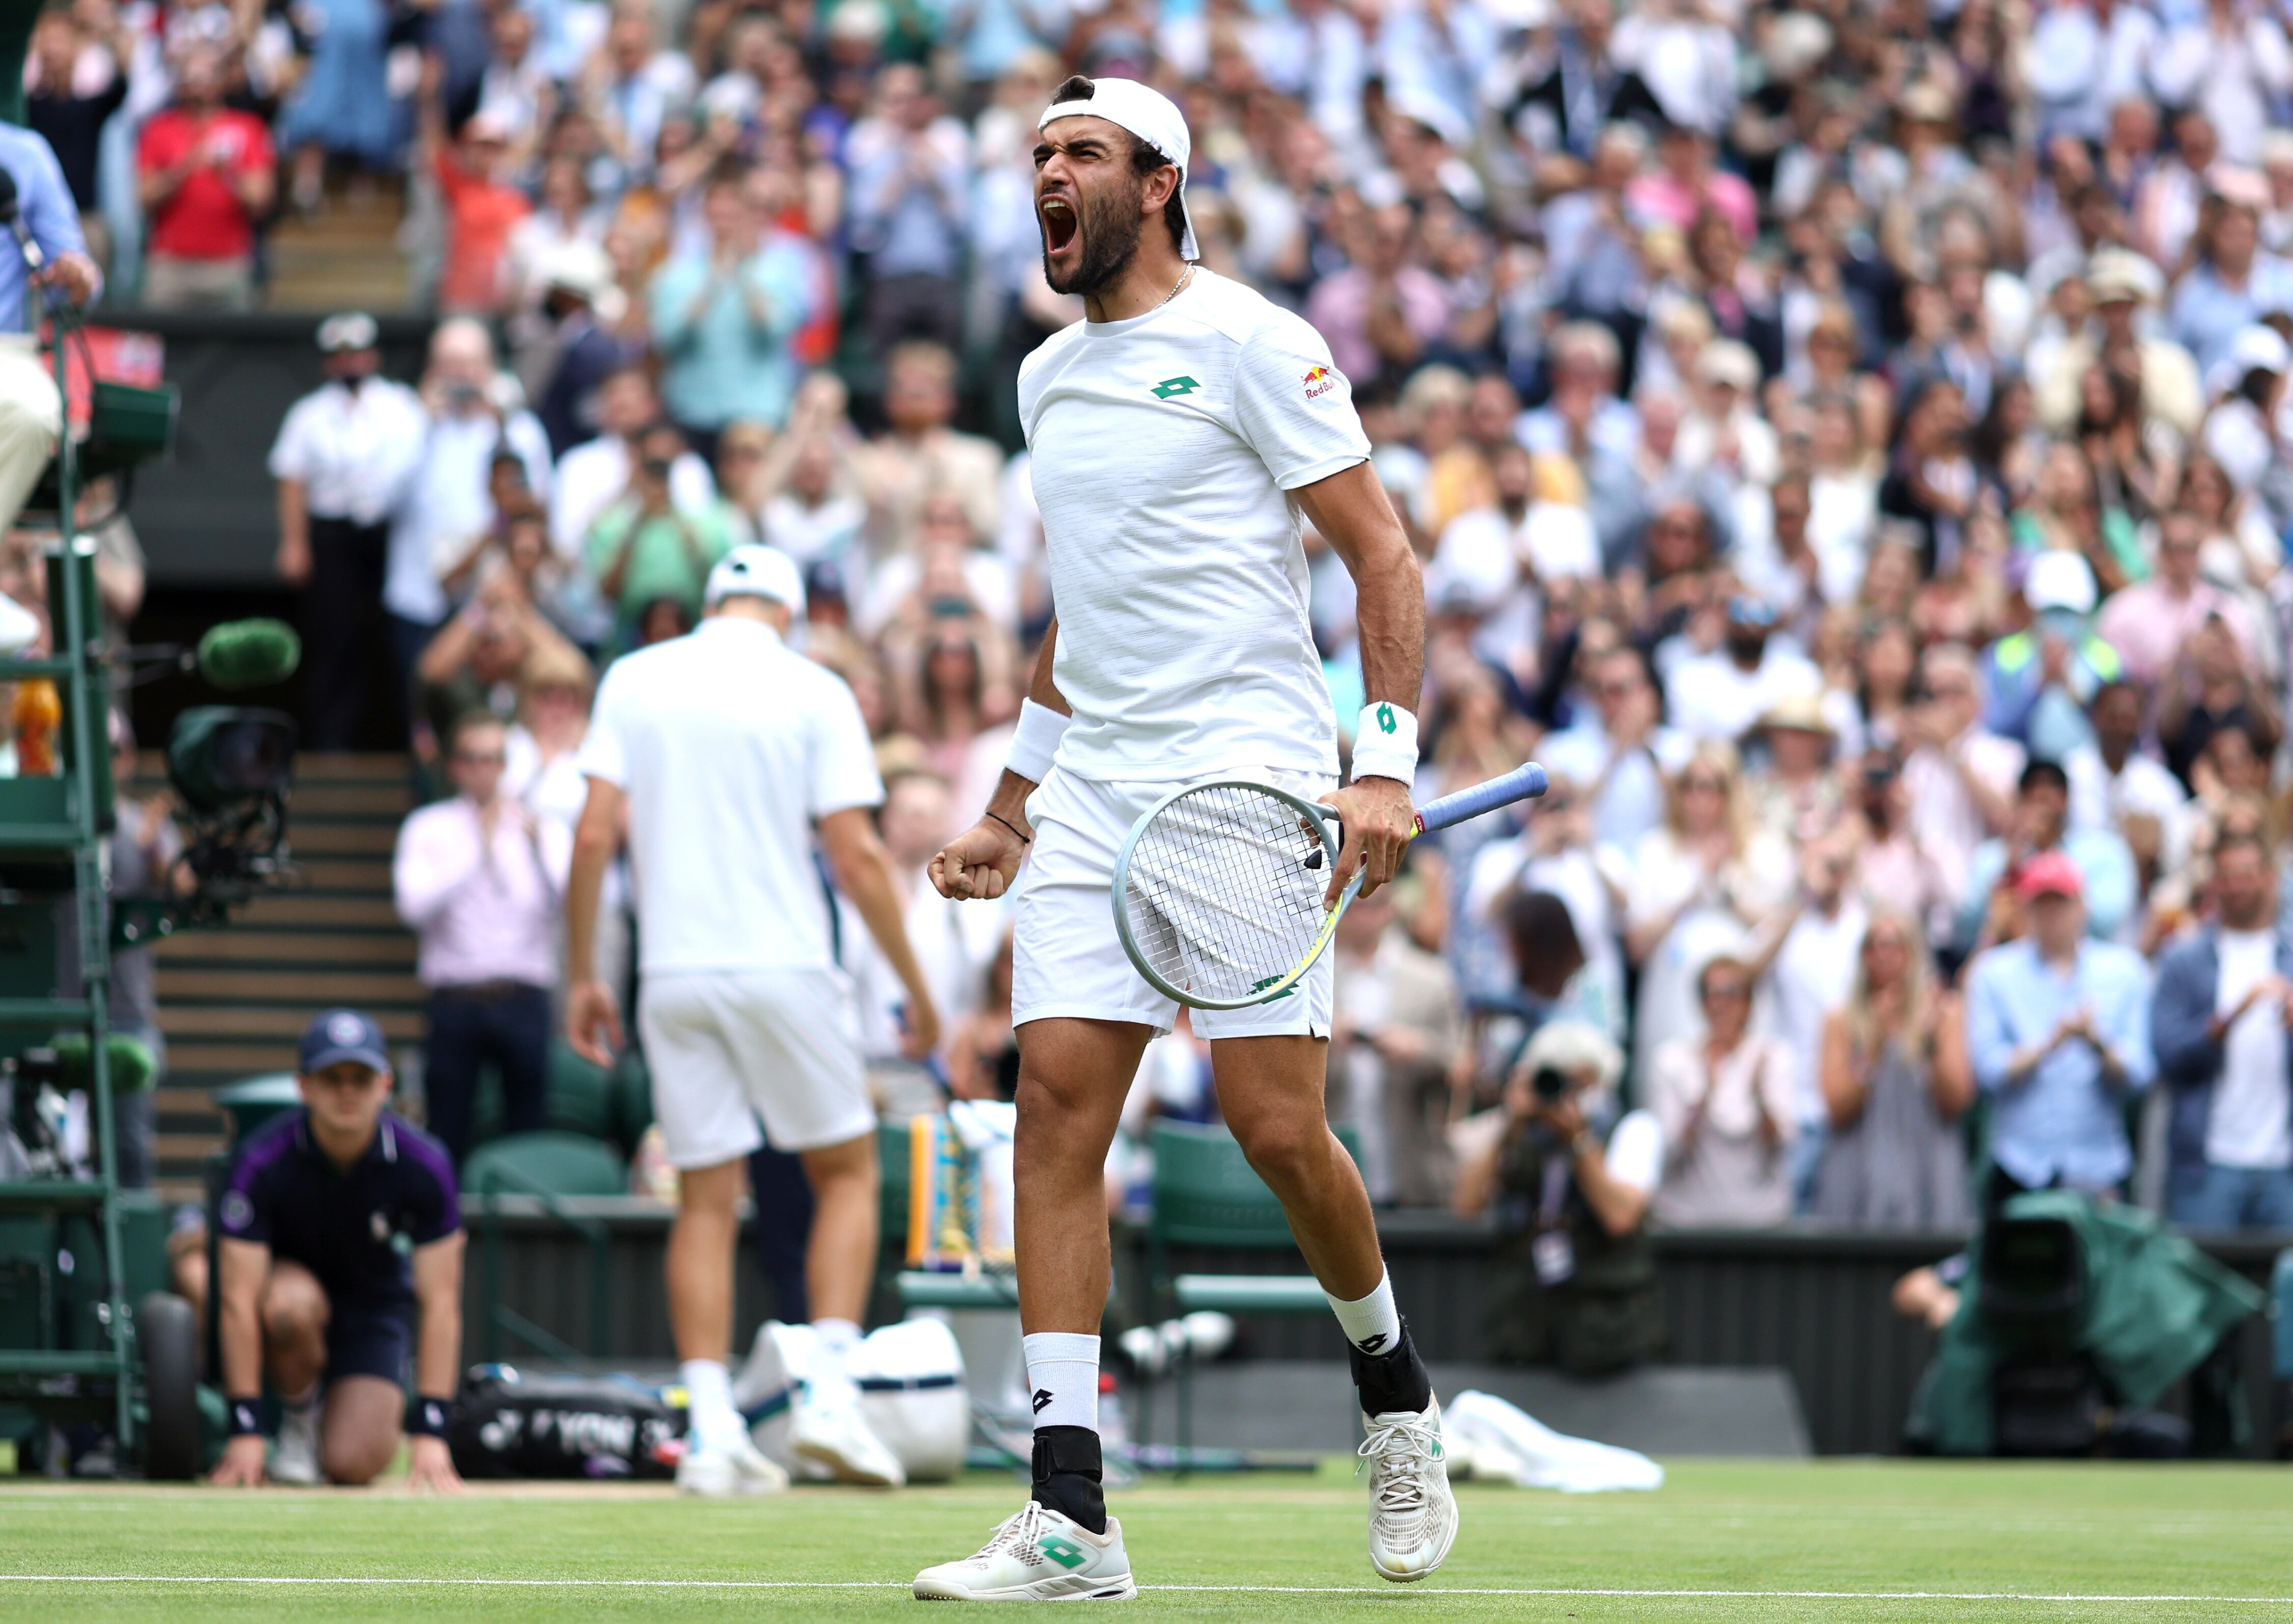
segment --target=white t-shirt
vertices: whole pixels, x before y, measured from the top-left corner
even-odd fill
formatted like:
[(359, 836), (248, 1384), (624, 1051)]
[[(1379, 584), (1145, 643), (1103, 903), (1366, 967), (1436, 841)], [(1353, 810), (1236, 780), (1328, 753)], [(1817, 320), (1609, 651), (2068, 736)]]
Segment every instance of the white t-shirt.
[(1789, 1050), (1795, 1063), (1797, 1119), (1802, 1125), (1821, 1123), (1828, 1117), (1819, 1084), (1822, 1037), (1828, 1015), (1844, 1005), (1851, 994), (1869, 914), (1861, 902), (1851, 897), (1843, 900), (1835, 917), (1827, 917), (1814, 905), (1803, 910), (1781, 944), (1766, 981), (1762, 1025)]
[(1310, 629), (1300, 519), (1286, 493), (1367, 459), (1371, 449), (1325, 339), (1300, 318), (1201, 267), (1171, 303), (1124, 322), (1073, 324), (1049, 338), (1023, 363), (1017, 387), (1059, 622), (1055, 678), (1074, 715), (1057, 757), (1061, 767), (1086, 779), (1171, 781), (1236, 767), (1335, 774), (1336, 723)]
[[(2214, 1091), (2204, 1152), (2208, 1164), (2238, 1168), (2281, 1168), (2293, 1165), (2293, 1129), (2289, 1128), (2287, 1033), (2280, 1005), (2266, 1000), (2248, 1010), (2229, 1027), (2224, 1042), (2223, 1071)], [(2251, 987), (2276, 972), (2275, 938), (2269, 930), (2241, 932), (2224, 930), (2219, 936), (2216, 1011), (2224, 1013), (2237, 1005)]]
[(1657, 1117), (1647, 1108), (1637, 1108), (1626, 1113), (1612, 1130), (1604, 1149), (1604, 1164), (1608, 1173), (1619, 1181), (1644, 1194), (1653, 1194), (1660, 1181), (1664, 1158), (1664, 1133)]
[(827, 884), (814, 860), (813, 823), (839, 809), (876, 805), (883, 796), (868, 735), (853, 694), (839, 677), (790, 650), (770, 628), (752, 620), (708, 619), (691, 635), (628, 654), (607, 670), (579, 759), (583, 774), (618, 786), (628, 797), (630, 859), (643, 973), (826, 968), (834, 962)]

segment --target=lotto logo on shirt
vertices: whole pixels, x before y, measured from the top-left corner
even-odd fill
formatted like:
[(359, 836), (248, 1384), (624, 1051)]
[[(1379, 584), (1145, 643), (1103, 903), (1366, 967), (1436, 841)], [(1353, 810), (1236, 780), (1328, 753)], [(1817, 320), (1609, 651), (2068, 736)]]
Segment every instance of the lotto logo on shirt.
[(1332, 368), (1317, 365), (1306, 372), (1303, 378), (1305, 397), (1310, 400), (1328, 394), (1337, 386), (1338, 378)]

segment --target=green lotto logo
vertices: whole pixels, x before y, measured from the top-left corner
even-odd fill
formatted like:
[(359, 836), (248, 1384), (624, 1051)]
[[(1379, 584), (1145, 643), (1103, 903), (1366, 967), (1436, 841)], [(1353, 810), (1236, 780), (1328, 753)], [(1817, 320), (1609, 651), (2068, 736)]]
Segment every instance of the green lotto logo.
[(1383, 734), (1390, 735), (1397, 732), (1398, 723), (1390, 703), (1381, 703), (1374, 713), (1377, 725)]
[[(1251, 990), (1253, 994), (1263, 992), (1282, 980), (1283, 977), (1278, 974), (1264, 977), (1253, 984)], [(1297, 989), (1293, 987), (1284, 989), (1276, 997), (1285, 997), (1290, 995)]]
[(1182, 375), (1163, 380), (1154, 386), (1152, 392), (1157, 398), (1164, 400), (1189, 394), (1201, 386), (1198, 382), (1190, 377)]
[(1040, 1541), (1040, 1548), (1044, 1555), (1071, 1571), (1081, 1566), (1087, 1560), (1086, 1554), (1082, 1547), (1071, 1539), (1062, 1535), (1053, 1535)]

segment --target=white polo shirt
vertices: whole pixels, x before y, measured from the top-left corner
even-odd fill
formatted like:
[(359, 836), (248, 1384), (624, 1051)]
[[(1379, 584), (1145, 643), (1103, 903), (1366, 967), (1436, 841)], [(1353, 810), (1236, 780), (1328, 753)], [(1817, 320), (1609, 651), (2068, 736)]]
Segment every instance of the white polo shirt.
[(877, 805), (883, 797), (868, 734), (850, 690), (839, 677), (790, 649), (769, 627), (748, 619), (708, 619), (691, 635), (633, 653), (611, 665), (597, 693), (591, 727), (578, 758), (583, 774), (617, 786), (628, 797), (629, 856), (638, 921), (641, 973), (648, 977), (685, 972), (829, 968), (835, 961), (827, 885), (814, 857), (814, 822), (838, 810)]
[(1089, 780), (1173, 781), (1228, 767), (1284, 768), (1335, 775), (1337, 727), (1308, 613), (1308, 567), (1291, 492), (1367, 459), (1371, 448), (1325, 340), (1310, 325), (1249, 288), (1202, 268), (1169, 303), (1126, 321), (1075, 323), (1050, 337), (1023, 363), (1017, 386), (1058, 616), (1056, 685), (1074, 712), (1056, 759), (1063, 770)]
[(345, 519), (365, 527), (388, 520), (400, 505), (420, 463), (428, 429), (428, 416), (415, 391), (389, 378), (366, 379), (355, 392), (340, 381), (331, 381), (296, 402), (284, 418), (269, 458), (269, 471), (274, 479), (299, 481), (304, 485), (308, 511), (313, 518)]

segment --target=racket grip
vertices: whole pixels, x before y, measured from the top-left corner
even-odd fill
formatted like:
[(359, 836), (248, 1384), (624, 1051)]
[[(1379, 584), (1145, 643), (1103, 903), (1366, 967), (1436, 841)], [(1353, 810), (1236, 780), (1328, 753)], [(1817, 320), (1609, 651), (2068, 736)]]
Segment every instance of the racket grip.
[(1520, 800), (1544, 795), (1550, 784), (1545, 769), (1533, 761), (1495, 779), (1436, 800), (1417, 811), (1415, 833), (1422, 833), (1445, 828)]

